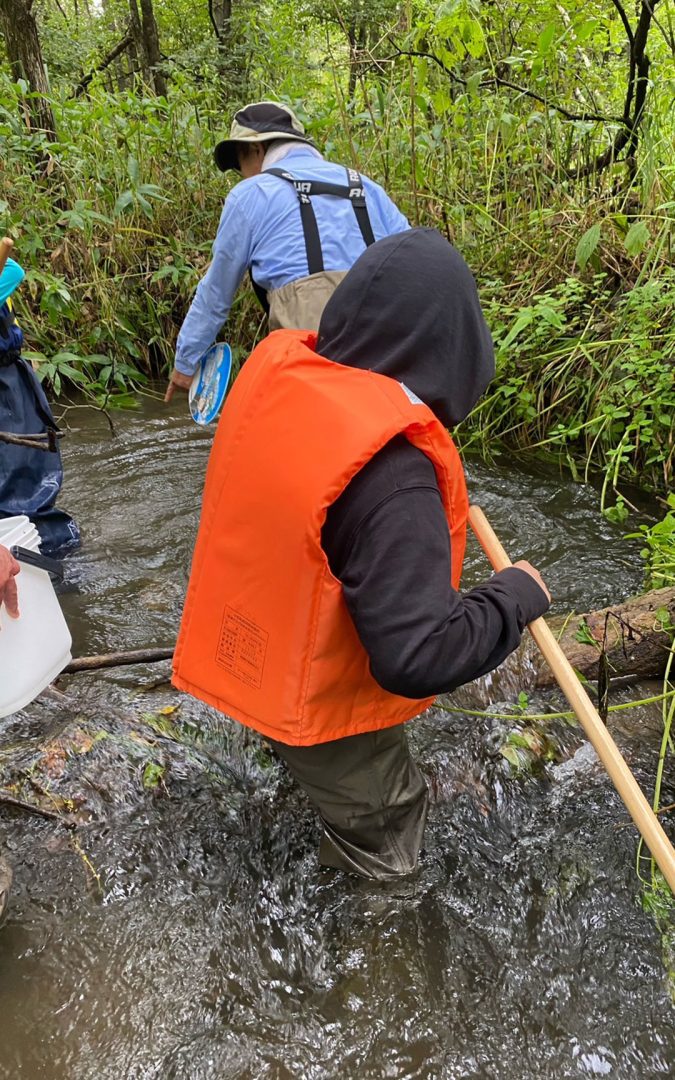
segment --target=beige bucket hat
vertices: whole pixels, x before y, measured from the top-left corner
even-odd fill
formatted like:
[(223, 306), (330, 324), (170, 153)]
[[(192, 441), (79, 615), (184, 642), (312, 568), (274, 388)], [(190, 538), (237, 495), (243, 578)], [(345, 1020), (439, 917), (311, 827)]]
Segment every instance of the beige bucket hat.
[(282, 139), (295, 140), (313, 145), (312, 141), (305, 133), (303, 126), (289, 107), (275, 102), (264, 101), (247, 105), (236, 113), (232, 122), (229, 138), (218, 143), (213, 151), (216, 164), (221, 171), (232, 169), (238, 170), (237, 143), (256, 143)]

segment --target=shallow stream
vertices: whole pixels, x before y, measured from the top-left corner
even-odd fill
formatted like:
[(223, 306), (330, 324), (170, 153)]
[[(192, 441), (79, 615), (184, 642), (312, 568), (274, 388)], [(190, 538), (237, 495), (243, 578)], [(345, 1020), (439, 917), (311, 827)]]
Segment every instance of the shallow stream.
[[(61, 679), (65, 699), (43, 701), (0, 723), (0, 776), (3, 786), (18, 776), (77, 816), (77, 829), (0, 806), (0, 844), (14, 865), (15, 883), (8, 920), (0, 932), (0, 1077), (54, 1080), (183, 1079), (196, 1080), (405, 1080), (520, 1080), (596, 1076), (643, 1079), (674, 1075), (675, 1023), (657, 925), (641, 907), (635, 868), (636, 837), (618, 797), (579, 731), (558, 723), (562, 760), (542, 766), (535, 775), (514, 775), (498, 750), (509, 722), (434, 710), (410, 725), (411, 739), (434, 795), (424, 857), (416, 878), (398, 886), (374, 886), (316, 866), (317, 824), (307, 803), (257, 738), (168, 686), (166, 664)], [(74, 635), (74, 655), (173, 644), (189, 568), (210, 437), (173, 409), (148, 401), (139, 412), (116, 416), (118, 435), (111, 439), (104, 417), (89, 410), (71, 411), (62, 505), (77, 517), (86, 538), (82, 551), (70, 559), (62, 602)], [(542, 570), (561, 611), (595, 609), (641, 588), (640, 551), (598, 513), (598, 493), (550, 470), (502, 460), (493, 465), (469, 464), (470, 485), (513, 557), (528, 557)], [(649, 795), (654, 782), (660, 710), (645, 707), (621, 714), (612, 731)], [(474, 544), (468, 554), (466, 585), (487, 575), (486, 563)], [(457, 706), (483, 708), (486, 685), (456, 695)], [(507, 681), (491, 685), (492, 706), (503, 713)], [(659, 692), (656, 685), (621, 690), (615, 700)], [(555, 693), (531, 699), (537, 709), (561, 706)]]

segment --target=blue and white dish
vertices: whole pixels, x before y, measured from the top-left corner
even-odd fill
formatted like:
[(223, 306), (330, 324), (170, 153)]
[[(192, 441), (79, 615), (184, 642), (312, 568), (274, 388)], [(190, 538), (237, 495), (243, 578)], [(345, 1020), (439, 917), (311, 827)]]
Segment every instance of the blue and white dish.
[(191, 414), (196, 423), (207, 426), (216, 418), (224, 400), (228, 388), (232, 365), (232, 353), (229, 345), (225, 343), (217, 343), (203, 355), (190, 387), (189, 394), (189, 405)]

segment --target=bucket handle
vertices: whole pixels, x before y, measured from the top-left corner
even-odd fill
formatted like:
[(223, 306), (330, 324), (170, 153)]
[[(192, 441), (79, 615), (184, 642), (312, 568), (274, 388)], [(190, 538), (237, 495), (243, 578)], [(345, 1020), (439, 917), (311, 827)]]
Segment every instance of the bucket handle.
[(13, 557), (19, 561), (47, 572), (53, 577), (62, 580), (64, 576), (64, 571), (62, 562), (42, 555), (25, 548), (18, 546), (13, 546), (10, 550)]

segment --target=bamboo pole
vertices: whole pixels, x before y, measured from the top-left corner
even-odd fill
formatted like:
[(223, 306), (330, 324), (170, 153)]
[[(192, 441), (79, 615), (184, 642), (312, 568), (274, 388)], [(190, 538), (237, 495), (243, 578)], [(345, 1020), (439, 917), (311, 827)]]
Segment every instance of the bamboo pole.
[(4, 237), (0, 242), (0, 273), (2, 273), (8, 258), (14, 245), (14, 243), (12, 239), (8, 237)]
[[(528, 628), (610, 777), (671, 890), (675, 895), (675, 851), (627, 764), (579, 680), (575, 672), (543, 618), (539, 618), (530, 623)], [(479, 506), (470, 506), (469, 522), (477, 538), (494, 569), (498, 571), (512, 565), (508, 556)]]

